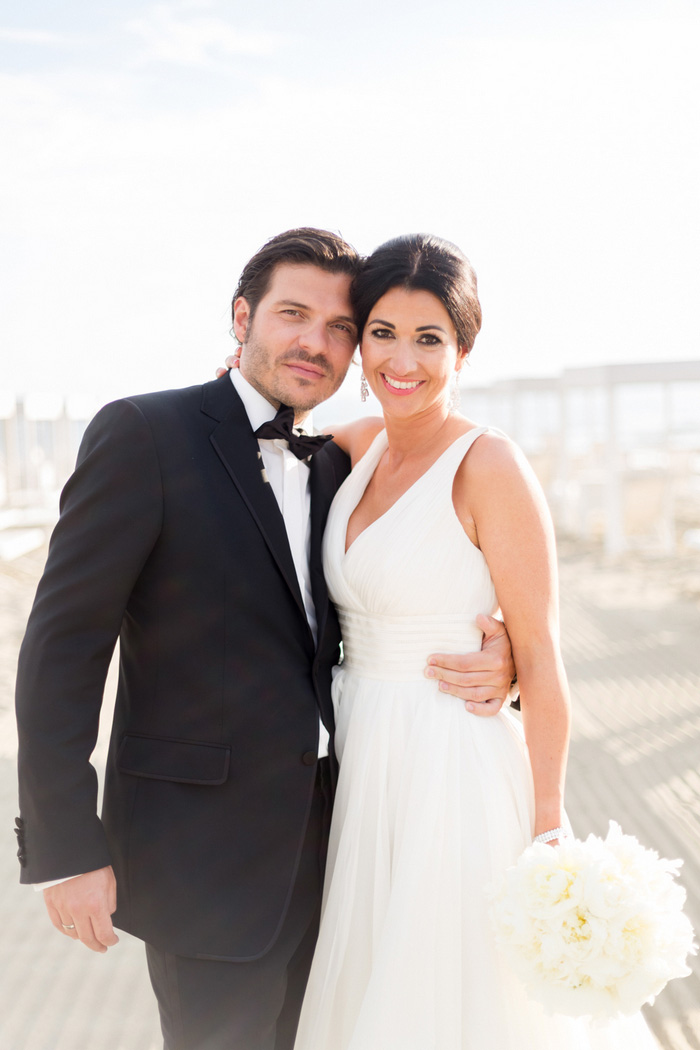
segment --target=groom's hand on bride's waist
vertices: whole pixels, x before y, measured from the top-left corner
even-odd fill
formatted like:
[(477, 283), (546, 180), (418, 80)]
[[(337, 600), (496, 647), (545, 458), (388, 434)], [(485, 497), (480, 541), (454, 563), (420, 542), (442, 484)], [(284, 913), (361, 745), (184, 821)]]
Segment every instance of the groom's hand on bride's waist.
[(515, 675), (515, 668), (509, 636), (502, 622), (490, 616), (480, 615), (477, 619), (477, 625), (484, 631), (481, 651), (459, 654), (432, 654), (429, 658), (425, 676), (440, 680), (440, 689), (465, 701), (465, 708), (474, 714), (486, 716), (498, 713), (508, 698)]

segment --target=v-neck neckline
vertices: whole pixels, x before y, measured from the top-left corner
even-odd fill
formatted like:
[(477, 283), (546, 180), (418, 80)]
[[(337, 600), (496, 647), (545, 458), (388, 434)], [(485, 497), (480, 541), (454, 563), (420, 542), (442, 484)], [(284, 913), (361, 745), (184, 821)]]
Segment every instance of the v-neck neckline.
[[(344, 546), (343, 559), (347, 556), (357, 543), (366, 533), (390, 514), (430, 473), (450, 450), (462, 439), (478, 430), (486, 430), (482, 427), (474, 427), (459, 436), (445, 448), (430, 466), (405, 490), (397, 498), (386, 510), (366, 526), (355, 538), (348, 547), (347, 542), (347, 531), (351, 516), (357, 508), (376, 470), (382, 455), (388, 446), (386, 428), (379, 432), (365, 454), (368, 457), (381, 437), (383, 440), (362, 488), (353, 506), (349, 511), (346, 519), (343, 540)], [(365, 457), (356, 464), (359, 468)]]

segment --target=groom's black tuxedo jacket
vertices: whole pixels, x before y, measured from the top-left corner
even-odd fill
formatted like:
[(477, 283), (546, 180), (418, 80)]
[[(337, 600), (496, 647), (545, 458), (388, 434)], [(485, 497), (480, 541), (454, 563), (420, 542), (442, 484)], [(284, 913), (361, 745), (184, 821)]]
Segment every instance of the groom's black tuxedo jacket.
[[(63, 492), (61, 512), (20, 655), (17, 696), (20, 743), (21, 877), (24, 882), (46, 881), (114, 864), (118, 888), (117, 926), (177, 954), (235, 959), (255, 958), (271, 947), (286, 913), (313, 792), (319, 713), (332, 734), (331, 667), (338, 659), (339, 627), (326, 591), (321, 562), (321, 539), (331, 499), (350, 466), (338, 447), (329, 442), (311, 461), (311, 581), (318, 622), (317, 648), (307, 622), (281, 513), (261, 470), (262, 462), (245, 410), (227, 375), (207, 385), (128, 398), (105, 407), (87, 428), (75, 472)], [(96, 815), (96, 776), (88, 760), (95, 742), (106, 672), (117, 637), (121, 640), (119, 685), (108, 759), (102, 821)]]

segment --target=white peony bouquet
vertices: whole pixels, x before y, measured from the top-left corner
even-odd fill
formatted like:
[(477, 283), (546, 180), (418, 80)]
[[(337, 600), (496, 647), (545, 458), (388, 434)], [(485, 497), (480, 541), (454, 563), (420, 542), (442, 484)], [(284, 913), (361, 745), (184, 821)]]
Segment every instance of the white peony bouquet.
[(682, 861), (662, 859), (612, 822), (605, 840), (591, 835), (584, 841), (566, 838), (555, 847), (534, 842), (506, 873), (503, 884), (492, 897), (491, 914), (499, 947), (532, 995), (551, 1013), (607, 1019), (636, 1012), (644, 1002), (651, 1002), (669, 980), (690, 974), (685, 957), (695, 950), (692, 926), (682, 910), (686, 892), (675, 880)]

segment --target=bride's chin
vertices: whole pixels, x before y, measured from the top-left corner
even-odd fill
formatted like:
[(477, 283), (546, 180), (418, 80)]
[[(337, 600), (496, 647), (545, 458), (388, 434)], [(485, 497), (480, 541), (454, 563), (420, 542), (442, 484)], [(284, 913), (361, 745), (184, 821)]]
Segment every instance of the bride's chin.
[(390, 419), (396, 419), (405, 422), (413, 419), (417, 421), (432, 416), (448, 417), (449, 413), (449, 403), (447, 397), (438, 397), (428, 403), (410, 404), (411, 399), (403, 398), (390, 398), (379, 399), (384, 417)]

